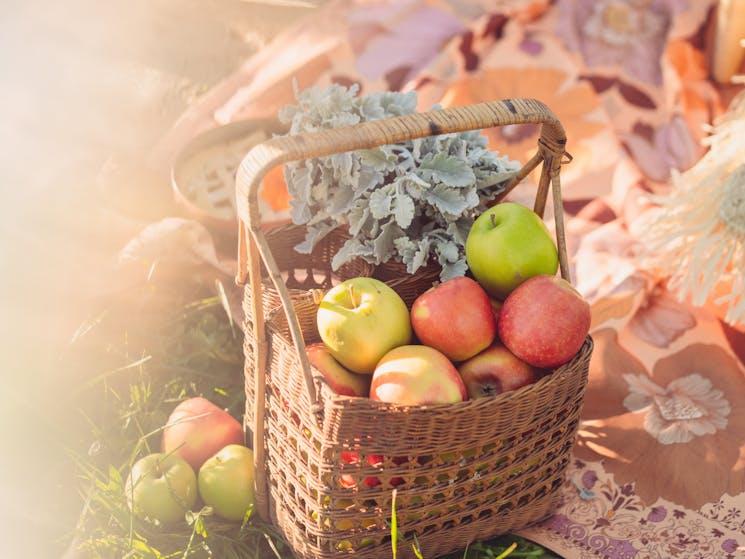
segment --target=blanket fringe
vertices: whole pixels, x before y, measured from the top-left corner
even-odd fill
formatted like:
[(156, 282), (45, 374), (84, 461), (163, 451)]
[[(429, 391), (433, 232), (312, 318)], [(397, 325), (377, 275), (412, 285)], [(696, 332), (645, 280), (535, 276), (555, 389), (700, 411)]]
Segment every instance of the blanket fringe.
[(745, 324), (745, 162), (745, 92), (736, 96), (726, 114), (716, 123), (705, 143), (709, 145), (709, 150), (693, 167), (682, 173), (675, 173), (672, 178), (673, 187), (669, 195), (650, 197), (658, 207), (648, 213), (640, 223), (639, 234), (645, 248), (641, 258), (642, 266), (669, 277), (669, 289), (682, 301), (688, 301), (697, 306), (703, 305), (713, 296), (719, 283), (725, 279), (732, 282), (729, 293), (718, 297), (714, 302), (726, 306), (725, 321), (731, 324)]

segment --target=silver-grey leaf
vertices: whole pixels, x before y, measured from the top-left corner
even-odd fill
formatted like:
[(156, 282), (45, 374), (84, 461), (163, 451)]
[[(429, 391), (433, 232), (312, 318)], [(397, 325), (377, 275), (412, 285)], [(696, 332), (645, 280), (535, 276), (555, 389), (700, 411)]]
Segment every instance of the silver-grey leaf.
[(374, 240), (373, 244), (375, 263), (379, 264), (388, 261), (396, 252), (395, 240), (399, 237), (403, 235), (402, 229), (396, 224), (394, 220), (391, 220), (382, 225), (380, 233)]
[(365, 205), (366, 206), (354, 206), (348, 215), (349, 231), (351, 236), (356, 236), (360, 234), (360, 232), (368, 228), (368, 223), (371, 219), (369, 206)]
[(332, 196), (329, 202), (328, 209), (328, 214), (335, 217), (339, 217), (338, 214), (346, 214), (351, 208), (355, 198), (355, 190), (352, 188), (348, 188), (339, 188)]
[(372, 95), (368, 95), (362, 99), (359, 108), (360, 114), (364, 120), (369, 121), (377, 120), (385, 118), (386, 114), (384, 108), (381, 106), (379, 97), (376, 97)]
[(464, 256), (454, 262), (447, 262), (442, 265), (442, 269), (440, 275), (440, 280), (445, 281), (452, 278), (464, 276), (468, 269), (468, 266)]
[(391, 151), (385, 149), (385, 147), (372, 148), (374, 149), (360, 150), (355, 152), (362, 164), (372, 167), (374, 170), (384, 172), (395, 171), (398, 157)]
[(437, 183), (442, 183), (452, 187), (466, 186), (475, 183), (475, 176), (471, 167), (467, 162), (441, 152), (434, 154), (429, 154), (423, 158), (419, 166), (420, 176), (426, 180), (430, 180)]
[(294, 199), (310, 203), (312, 199), (311, 195), (313, 183), (312, 173), (308, 167), (302, 163), (295, 163), (287, 166), (286, 171), (286, 178), (288, 186), (288, 190)]
[(361, 257), (368, 260), (372, 257), (372, 248), (364, 245), (354, 238), (349, 238), (333, 257), (331, 263), (332, 270), (336, 271), (344, 264), (352, 260), (357, 257)]
[(423, 197), (428, 203), (437, 208), (439, 212), (452, 216), (458, 216), (468, 208), (468, 203), (462, 195), (459, 189), (454, 190), (443, 184), (439, 184), (423, 192)]
[(404, 190), (399, 189), (393, 200), (392, 210), (397, 224), (404, 229), (408, 228), (414, 218), (415, 212), (415, 206), (414, 201)]
[(308, 204), (301, 200), (290, 199), (290, 205), (291, 209), (289, 213), (294, 224), (305, 224), (311, 219), (313, 214)]
[(407, 272), (411, 274), (415, 273), (418, 269), (426, 264), (429, 259), (431, 240), (425, 237), (419, 241), (417, 249), (410, 261), (407, 264)]
[(462, 246), (464, 246), (473, 223), (473, 219), (468, 217), (461, 217), (449, 223), (446, 230), (448, 234), (451, 237)]
[(440, 263), (449, 262), (453, 262), (457, 260), (460, 256), (460, 252), (459, 248), (455, 243), (448, 241), (442, 241), (436, 245), (436, 251), (439, 257)]
[(461, 191), (464, 195), (464, 199), (466, 204), (466, 209), (472, 209), (478, 206), (480, 202), (480, 198), (477, 191), (476, 187), (468, 187), (470, 188), (461, 189)]
[(309, 226), (306, 231), (305, 239), (294, 247), (297, 252), (304, 254), (310, 254), (314, 248), (316, 244), (335, 228), (333, 225), (323, 224), (313, 226)]
[(356, 178), (355, 190), (360, 194), (372, 189), (383, 183), (384, 179), (383, 173), (368, 167), (361, 167), (358, 175)]
[(337, 180), (344, 181), (348, 180), (351, 175), (353, 164), (353, 155), (349, 152), (345, 152), (343, 153), (337, 154), (330, 156), (330, 167), (334, 169), (334, 175)]
[(370, 213), (372, 217), (379, 220), (388, 217), (392, 211), (394, 191), (393, 185), (386, 185), (372, 192), (369, 199), (369, 203)]

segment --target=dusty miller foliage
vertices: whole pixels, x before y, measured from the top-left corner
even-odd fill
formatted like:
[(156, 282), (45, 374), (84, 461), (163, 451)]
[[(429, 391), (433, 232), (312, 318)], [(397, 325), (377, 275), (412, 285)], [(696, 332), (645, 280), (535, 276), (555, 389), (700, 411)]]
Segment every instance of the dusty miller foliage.
[[(367, 150), (349, 152), (288, 164), (284, 173), (291, 196), (291, 216), (294, 224), (304, 224), (307, 229), (306, 239), (294, 248), (299, 252), (309, 254), (317, 242), (336, 227), (347, 226), (351, 237), (333, 258), (331, 267), (335, 270), (348, 261), (360, 257), (373, 264), (381, 264), (392, 259), (405, 263), (408, 273), (414, 273), (434, 256), (441, 266), (441, 280), (463, 275), (467, 269), (464, 248), (466, 238), (473, 221), (504, 188), (506, 182), (520, 165), (487, 149), (487, 139), (478, 130), (411, 140)], [(417, 93), (380, 92), (358, 97), (358, 85), (349, 88), (333, 85), (325, 89), (315, 87), (296, 93), (298, 104), (285, 107), (280, 114), (280, 121), (289, 125), (291, 135), (388, 118), (416, 112)]]

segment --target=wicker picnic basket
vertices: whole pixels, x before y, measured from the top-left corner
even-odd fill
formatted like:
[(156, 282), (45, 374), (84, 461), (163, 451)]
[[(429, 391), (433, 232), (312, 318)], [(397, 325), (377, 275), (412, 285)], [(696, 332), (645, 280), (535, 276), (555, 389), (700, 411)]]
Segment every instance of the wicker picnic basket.
[[(545, 105), (533, 99), (511, 99), (410, 115), (309, 134), (273, 138), (253, 148), (239, 167), (237, 182), (239, 217), (239, 283), (246, 283), (244, 303), (246, 312), (246, 429), (252, 434), (256, 468), (256, 508), (261, 517), (277, 526), (298, 558), (390, 557), (394, 503), (398, 557), (413, 557), (417, 552), (429, 559), (466, 547), (469, 543), (522, 528), (548, 517), (555, 508), (577, 430), (592, 349), (590, 336), (574, 359), (532, 385), (494, 397), (449, 404), (405, 407), (334, 394), (308, 364), (304, 344), (320, 341), (315, 324), (316, 305), (313, 290), (346, 277), (330, 273), (333, 242), (310, 265), (292, 250), (295, 243), (286, 235), (264, 232), (259, 224), (257, 190), (265, 173), (286, 162), (394, 143), (417, 137), (523, 123), (543, 124), (536, 155), (519, 170), (496, 202), (543, 162), (534, 208), (542, 216), (551, 189), (562, 277), (569, 278), (559, 178), (566, 138), (560, 122)], [(432, 274), (398, 274), (389, 266), (382, 275), (409, 305), (432, 284)], [(293, 285), (294, 268), (310, 267), (324, 279), (317, 285)], [(364, 268), (345, 270), (350, 277), (371, 272)]]

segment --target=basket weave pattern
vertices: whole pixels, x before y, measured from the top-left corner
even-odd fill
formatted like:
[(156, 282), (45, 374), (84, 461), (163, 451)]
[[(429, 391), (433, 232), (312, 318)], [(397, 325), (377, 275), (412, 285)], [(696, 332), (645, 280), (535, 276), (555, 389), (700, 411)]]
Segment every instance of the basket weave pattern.
[[(554, 508), (577, 428), (592, 344), (589, 338), (578, 357), (531, 386), (493, 398), (415, 408), (378, 403), (367, 399), (335, 396), (323, 383), (319, 383), (324, 420), (318, 425), (298, 371), (300, 367), (283, 315), (277, 314), (268, 326), (271, 342), (265, 425), (272, 519), (283, 531), (300, 557), (339, 557), (339, 551), (354, 549), (358, 557), (381, 557), (389, 552), (392, 489), (397, 488), (397, 519), (400, 532), (411, 542), (415, 534), (427, 558), (466, 547), (469, 542), (513, 530), (544, 519)], [(309, 304), (296, 308), (302, 323), (313, 323), (316, 306)], [(359, 459), (350, 465), (342, 456), (343, 451), (355, 452)], [(382, 455), (382, 467), (365, 461), (369, 455)], [(308, 343), (320, 340), (314, 330), (308, 329)]]
[[(276, 165), (288, 161), (399, 141), (407, 138), (500, 125), (533, 122), (544, 124), (538, 153), (519, 170), (504, 195), (541, 162), (543, 167), (534, 209), (541, 215), (551, 186), (562, 275), (569, 280), (563, 232), (559, 170), (564, 154), (563, 128), (545, 106), (533, 100), (512, 100), (390, 119), (307, 136), (277, 138), (255, 148), (244, 160), (238, 178), (240, 226), (239, 281), (249, 279), (244, 302), (252, 339), (247, 334), (245, 371), (247, 401), (246, 426), (253, 434), (257, 473), (257, 511), (278, 526), (298, 558), (377, 557), (389, 556), (394, 488), (400, 557), (414, 557), (410, 544), (415, 541), (427, 559), (463, 548), (473, 541), (512, 531), (543, 519), (554, 510), (577, 430), (592, 349), (591, 337), (574, 359), (527, 387), (493, 397), (452, 404), (401, 406), (335, 395), (310, 366), (304, 353), (305, 344), (320, 341), (315, 324), (316, 306), (310, 293), (290, 284), (287, 268), (299, 256), (290, 248), (295, 245), (281, 235), (263, 235), (253, 202), (262, 176)], [(408, 304), (432, 285), (432, 273), (396, 276), (395, 266), (371, 272), (385, 280)], [(330, 266), (332, 251), (313, 259), (314, 276), (332, 278)]]

